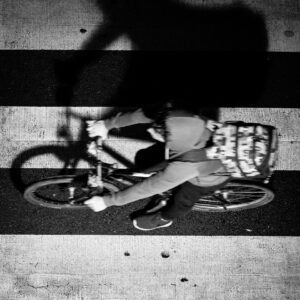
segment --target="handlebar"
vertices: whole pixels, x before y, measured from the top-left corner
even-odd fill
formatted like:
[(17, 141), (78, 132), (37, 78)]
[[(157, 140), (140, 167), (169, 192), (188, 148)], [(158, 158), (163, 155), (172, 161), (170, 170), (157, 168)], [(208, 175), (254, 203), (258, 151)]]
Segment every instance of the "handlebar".
[(103, 143), (103, 139), (101, 137), (97, 137), (96, 144), (97, 142), (97, 148), (96, 152), (97, 156), (97, 172), (98, 184), (100, 188), (103, 188), (102, 173), (102, 166), (101, 155), (103, 147), (102, 148)]

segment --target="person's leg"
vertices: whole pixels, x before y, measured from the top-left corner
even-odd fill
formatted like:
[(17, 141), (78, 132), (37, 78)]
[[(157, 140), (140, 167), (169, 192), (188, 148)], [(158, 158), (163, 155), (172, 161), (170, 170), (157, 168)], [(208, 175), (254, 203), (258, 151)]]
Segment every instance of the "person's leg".
[(139, 150), (136, 154), (135, 159), (135, 166), (137, 170), (142, 170), (147, 169), (165, 160), (165, 144), (160, 142), (158, 142), (147, 148)]
[(198, 200), (202, 196), (209, 192), (214, 191), (226, 185), (227, 181), (226, 181), (221, 184), (208, 187), (201, 187), (194, 185), (189, 182), (185, 182), (185, 183), (181, 185), (173, 191), (173, 196), (168, 202), (167, 206), (162, 209), (161, 215), (164, 220), (173, 220), (186, 214), (191, 211), (194, 205)]
[(207, 192), (216, 190), (225, 185), (227, 181), (221, 184), (208, 187), (199, 187), (187, 182), (183, 184), (174, 190), (173, 196), (171, 200), (169, 200), (167, 206), (160, 210), (152, 213), (148, 213), (141, 215), (133, 220), (133, 223), (136, 228), (140, 230), (151, 230), (170, 226), (173, 222), (173, 220), (186, 214), (191, 211), (193, 206), (201, 196), (207, 193)]

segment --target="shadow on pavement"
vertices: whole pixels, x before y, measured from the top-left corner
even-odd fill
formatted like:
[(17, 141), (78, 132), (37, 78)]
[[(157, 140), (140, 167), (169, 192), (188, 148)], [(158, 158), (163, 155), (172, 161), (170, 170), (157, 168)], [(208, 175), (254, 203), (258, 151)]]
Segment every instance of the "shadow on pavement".
[[(82, 97), (81, 85), (84, 80), (93, 80), (86, 71), (93, 66), (93, 73), (97, 74), (97, 68), (101, 68), (102, 75), (95, 80), (101, 80), (99, 84), (106, 87), (106, 102), (99, 99), (99, 106), (112, 106), (116, 103), (120, 106), (128, 107), (128, 104), (146, 108), (150, 116), (159, 106), (168, 101), (172, 101), (175, 107), (187, 109), (217, 119), (219, 106), (242, 106), (249, 102), (253, 106), (258, 101), (266, 80), (267, 70), (266, 50), (268, 45), (266, 27), (263, 17), (242, 4), (216, 6), (212, 8), (188, 5), (177, 1), (165, 0), (159, 1), (147, 0), (143, 1), (135, 0), (97, 0), (98, 8), (104, 15), (104, 20), (85, 44), (80, 51), (71, 52), (68, 59), (55, 62), (55, 74), (57, 82), (56, 99), (57, 106), (66, 106), (66, 125), (58, 131), (58, 136), (65, 137), (68, 142), (67, 147), (39, 147), (26, 150), (15, 159), (12, 166), (12, 178), (16, 186), (22, 189), (24, 185), (16, 170), (20, 170), (24, 162), (35, 156), (51, 152), (64, 162), (64, 173), (69, 165), (74, 168), (84, 152), (86, 137), (83, 118), (82, 134), (78, 142), (72, 140), (68, 133), (70, 126), (70, 118), (75, 116), (68, 107), (72, 105), (74, 97)], [(103, 50), (109, 43), (123, 34), (127, 35), (136, 49), (141, 51), (127, 53), (124, 57), (106, 54)], [(131, 164), (122, 155), (105, 146), (104, 151), (125, 164)], [(120, 74), (118, 84), (109, 79), (111, 73)], [(126, 59), (124, 64), (115, 62), (116, 59)], [(91, 95), (96, 99), (98, 95)]]
[[(54, 155), (58, 160), (62, 162), (63, 166), (57, 175), (68, 175), (75, 174), (77, 166), (80, 160), (84, 160), (92, 164), (95, 163), (95, 159), (87, 154), (87, 142), (90, 140), (86, 132), (86, 118), (83, 118), (67, 109), (69, 119), (72, 117), (81, 119), (81, 128), (78, 140), (74, 141), (68, 127), (64, 126), (58, 128), (58, 136), (65, 138), (66, 145), (62, 146), (50, 145), (43, 145), (24, 150), (13, 161), (10, 171), (10, 177), (16, 189), (23, 193), (25, 188), (32, 180), (32, 178), (27, 178), (22, 175), (22, 168), (24, 167), (25, 163), (39, 156), (46, 155)], [(134, 167), (133, 163), (122, 154), (114, 149), (110, 145), (103, 144), (103, 152), (105, 152), (115, 160), (129, 168), (133, 168)], [(118, 138), (139, 138), (138, 134), (121, 134), (119, 131)], [(38, 180), (43, 178), (39, 178)]]
[[(77, 51), (64, 61), (57, 62), (55, 67), (58, 86), (56, 98), (59, 105), (71, 105), (75, 90), (82, 88), (81, 83), (90, 80), (99, 80), (99, 86), (107, 92), (99, 91), (100, 96), (95, 95), (99, 101), (99, 106), (113, 106), (116, 102), (120, 106), (128, 106), (128, 102), (137, 106), (141, 106), (152, 103), (160, 103), (172, 100), (180, 105), (195, 109), (209, 106), (213, 107), (242, 105), (248, 103), (255, 105), (263, 89), (267, 75), (267, 63), (265, 51), (268, 45), (267, 31), (263, 17), (246, 6), (241, 4), (226, 5), (209, 8), (204, 5), (193, 6), (178, 1), (164, 0), (159, 1), (147, 0), (143, 1), (135, 0), (97, 0), (99, 10), (104, 16), (104, 20), (82, 47), (81, 51)], [(124, 34), (129, 37), (137, 51), (127, 53), (121, 58), (117, 54), (112, 57), (102, 50), (118, 37)], [(100, 71), (106, 74), (103, 78), (97, 79), (86, 71), (95, 72)], [(109, 79), (115, 73), (120, 75), (118, 82)], [(105, 99), (105, 93), (111, 95)]]

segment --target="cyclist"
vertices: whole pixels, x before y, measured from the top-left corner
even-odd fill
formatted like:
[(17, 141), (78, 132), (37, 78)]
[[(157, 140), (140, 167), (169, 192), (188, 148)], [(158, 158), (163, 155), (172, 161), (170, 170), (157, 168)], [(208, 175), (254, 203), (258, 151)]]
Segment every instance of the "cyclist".
[[(150, 147), (139, 151), (136, 155), (135, 161), (137, 168), (144, 169), (154, 163), (153, 159), (154, 155), (157, 163), (160, 159), (166, 162), (158, 173), (122, 191), (104, 196), (95, 196), (84, 203), (95, 212), (101, 211), (111, 206), (120, 206), (159, 194), (172, 189), (172, 197), (165, 207), (156, 212), (142, 214), (134, 219), (133, 223), (136, 228), (142, 230), (151, 230), (170, 226), (176, 218), (180, 217), (191, 211), (196, 201), (205, 193), (216, 190), (225, 185), (230, 178), (223, 162), (213, 153), (216, 149), (212, 145), (213, 132), (219, 123), (209, 120), (202, 116), (185, 110), (177, 110), (169, 108), (163, 110), (154, 117), (148, 115), (145, 110), (141, 108), (132, 112), (120, 113), (111, 118), (104, 120), (88, 122), (88, 132), (90, 137), (100, 136), (105, 139), (112, 128), (119, 128), (137, 124), (150, 124), (148, 131), (157, 143)], [(207, 148), (214, 150), (208, 155)]]

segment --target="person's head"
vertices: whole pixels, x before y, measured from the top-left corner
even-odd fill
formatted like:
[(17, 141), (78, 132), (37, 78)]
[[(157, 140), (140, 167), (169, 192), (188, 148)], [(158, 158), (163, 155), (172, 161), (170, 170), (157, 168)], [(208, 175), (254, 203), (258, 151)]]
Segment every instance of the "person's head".
[(161, 116), (153, 123), (152, 128), (148, 130), (154, 139), (161, 141), (166, 143), (168, 148), (174, 151), (179, 152), (183, 152), (188, 151), (194, 148), (200, 141), (202, 135), (205, 128), (205, 121), (197, 115), (194, 114), (185, 110), (175, 110), (173, 111), (169, 111), (163, 116)]

